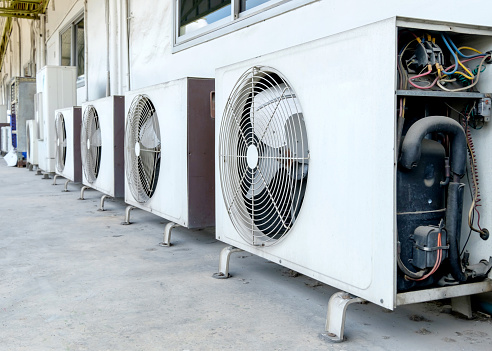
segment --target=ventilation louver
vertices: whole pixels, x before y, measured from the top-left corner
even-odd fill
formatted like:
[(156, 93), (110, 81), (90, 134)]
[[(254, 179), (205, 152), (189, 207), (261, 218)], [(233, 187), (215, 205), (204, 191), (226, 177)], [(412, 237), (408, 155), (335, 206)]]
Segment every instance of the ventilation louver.
[(156, 111), (152, 102), (147, 95), (137, 95), (133, 100), (129, 109), (125, 135), (125, 160), (126, 174), (130, 190), (135, 200), (141, 203), (147, 202), (152, 196), (156, 188), (159, 174), (161, 150), (160, 132), (158, 118)]
[(99, 119), (96, 109), (92, 106), (88, 106), (84, 112), (81, 134), (81, 155), (83, 166), (83, 170), (86, 180), (92, 184), (97, 179), (100, 166), (102, 146), (101, 139), (101, 133)]
[(269, 67), (253, 67), (244, 73), (236, 84), (226, 104), (219, 135), (220, 179), (226, 208), (233, 224), (243, 238), (252, 245), (272, 245), (285, 236), (295, 223), (303, 201), (307, 179), (309, 153), (306, 129), (300, 104), (293, 89), (279, 72)]

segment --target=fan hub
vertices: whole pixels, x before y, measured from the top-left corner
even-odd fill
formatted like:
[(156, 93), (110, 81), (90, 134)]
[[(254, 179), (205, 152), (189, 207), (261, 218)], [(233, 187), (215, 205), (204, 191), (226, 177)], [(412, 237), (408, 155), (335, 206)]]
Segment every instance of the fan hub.
[(138, 158), (140, 155), (140, 144), (141, 143), (137, 142), (135, 144), (135, 154)]
[(87, 139), (87, 141), (86, 145), (88, 150), (90, 150), (90, 144), (91, 146), (90, 139)]
[(257, 167), (258, 163), (259, 156), (258, 152), (258, 148), (253, 144), (252, 144), (248, 146), (248, 147), (246, 155), (247, 161), (249, 168), (253, 169)]

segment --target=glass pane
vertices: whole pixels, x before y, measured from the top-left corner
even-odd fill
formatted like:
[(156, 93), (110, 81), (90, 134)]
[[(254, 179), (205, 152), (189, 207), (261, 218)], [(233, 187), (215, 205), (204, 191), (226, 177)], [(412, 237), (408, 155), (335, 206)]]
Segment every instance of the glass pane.
[(180, 22), (179, 35), (183, 35), (197, 30), (226, 17), (231, 16), (231, 0), (180, 0)]
[(241, 0), (241, 5), (240, 7), (241, 11), (245, 11), (257, 6), (258, 6), (271, 0)]
[(84, 48), (84, 20), (82, 20), (76, 24), (76, 49), (75, 49), (77, 60), (76, 59), (77, 71), (77, 76), (85, 75), (84, 74), (85, 53)]
[(64, 66), (70, 66), (71, 64), (71, 28), (69, 28), (61, 34), (61, 65)]

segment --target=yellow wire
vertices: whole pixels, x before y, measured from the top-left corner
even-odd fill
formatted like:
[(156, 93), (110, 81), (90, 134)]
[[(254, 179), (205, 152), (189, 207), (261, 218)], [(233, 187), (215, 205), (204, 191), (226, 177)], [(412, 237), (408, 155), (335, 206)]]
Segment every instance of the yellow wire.
[(469, 71), (467, 67), (463, 65), (463, 63), (459, 60), (458, 55), (459, 54), (455, 53), (457, 60), (458, 64), (471, 76), (468, 76), (462, 72), (457, 71), (456, 73), (461, 75), (470, 80), (473, 80), (475, 78), (473, 74)]
[(463, 49), (470, 50), (475, 52), (479, 54), (481, 54), (483, 53), (473, 48), (464, 46), (463, 47), (459, 47), (458, 50), (461, 51)]

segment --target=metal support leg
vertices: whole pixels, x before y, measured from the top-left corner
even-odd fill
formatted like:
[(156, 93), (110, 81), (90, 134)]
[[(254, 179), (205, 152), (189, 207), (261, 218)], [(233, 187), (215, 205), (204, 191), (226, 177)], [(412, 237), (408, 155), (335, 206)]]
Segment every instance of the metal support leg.
[(59, 176), (61, 175), (55, 174), (53, 178), (54, 179), (54, 183), (53, 181), (52, 185), (57, 185), (56, 182), (57, 178), (62, 176)]
[(30, 162), (29, 164), (28, 162), (27, 167), (29, 171), (33, 171), (33, 166)]
[(464, 316), (470, 320), (473, 316), (472, 312), (471, 299), (470, 295), (466, 295), (468, 296), (464, 296), (456, 297), (451, 299), (452, 309), (453, 312), (456, 312)]
[(344, 330), (347, 307), (351, 304), (356, 303), (361, 303), (365, 301), (364, 299), (351, 295), (345, 292), (337, 292), (331, 296), (328, 304), (328, 308), (326, 324), (326, 333), (322, 333), (320, 336), (324, 339), (334, 342), (340, 342), (344, 341)]
[(44, 173), (42, 179), (51, 179), (49, 175), (49, 173)]
[(42, 171), (38, 168), (36, 171), (35, 175), (38, 175), (36, 176), (41, 175), (42, 175)]
[(171, 230), (176, 227), (180, 225), (177, 224), (172, 222), (170, 222), (166, 224), (164, 231), (163, 242), (159, 243), (160, 246), (164, 247), (168, 247), (172, 245), (170, 241), (171, 235)]
[(100, 209), (99, 207), (98, 211), (105, 211), (104, 207), (104, 203), (106, 198), (110, 198), (112, 197), (108, 195), (104, 195), (101, 197), (100, 204)]
[(85, 190), (90, 189), (90, 187), (88, 186), (83, 186), (81, 189), (80, 196), (79, 200), (85, 200), (84, 195)]
[(121, 225), (129, 225), (131, 224), (130, 219), (130, 211), (134, 209), (135, 209), (135, 207), (130, 205), (126, 207), (125, 212), (125, 221), (121, 223), (123, 224)]
[(217, 279), (226, 279), (232, 276), (229, 273), (229, 263), (231, 254), (235, 252), (240, 252), (244, 250), (232, 246), (228, 246), (221, 250), (219, 261), (219, 272), (213, 274), (213, 277)]
[(70, 181), (68, 178), (65, 183), (64, 190), (61, 191), (63, 192), (68, 192), (68, 185)]

